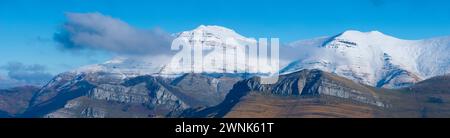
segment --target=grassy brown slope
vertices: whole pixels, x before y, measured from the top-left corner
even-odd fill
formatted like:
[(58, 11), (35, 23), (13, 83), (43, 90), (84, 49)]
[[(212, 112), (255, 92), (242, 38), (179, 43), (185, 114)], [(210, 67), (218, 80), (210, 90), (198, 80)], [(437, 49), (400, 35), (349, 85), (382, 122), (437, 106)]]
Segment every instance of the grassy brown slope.
[[(262, 85), (257, 83), (256, 79), (245, 80), (237, 83), (224, 101), (217, 106), (209, 108), (189, 111), (185, 114), (185, 117), (230, 117), (234, 118), (241, 117), (272, 117), (276, 118), (295, 117), (376, 117), (376, 115), (382, 114), (382, 107), (375, 106), (374, 104), (368, 104), (351, 99), (345, 98), (341, 98), (319, 94), (317, 91), (319, 86), (348, 91), (352, 91), (370, 99), (378, 99), (375, 97), (380, 97), (374, 88), (355, 83), (350, 80), (317, 70), (305, 70), (298, 72), (281, 76), (278, 83), (269, 85)], [(299, 83), (286, 86), (286, 84), (294, 83)], [(301, 95), (295, 93), (296, 91), (301, 92)], [(270, 91), (276, 89), (276, 92)], [(254, 91), (257, 90), (264, 90), (262, 91)], [(282, 92), (278, 90), (283, 89)]]
[(388, 110), (389, 114), (395, 117), (433, 117), (440, 117), (450, 118), (450, 76), (438, 76), (418, 83), (411, 87), (399, 90), (397, 92), (389, 93), (384, 93), (390, 100), (394, 106)]
[(2, 111), (11, 115), (14, 115), (19, 114), (26, 110), (29, 104), (29, 102), (32, 97), (38, 90), (38, 88), (33, 86), (24, 86), (20, 87), (17, 87), (6, 90), (0, 90), (0, 111)]
[(369, 105), (352, 102), (344, 101), (341, 99), (333, 97), (311, 97), (307, 98), (291, 97), (283, 97), (263, 95), (258, 93), (252, 93), (242, 98), (242, 101), (235, 106), (225, 117), (232, 118), (345, 118), (343, 117), (358, 118), (358, 117), (367, 118), (374, 117), (375, 113), (380, 109)]
[(416, 92), (409, 90), (396, 90), (374, 89), (377, 93), (378, 98), (388, 104), (388, 107), (378, 107), (345, 99), (327, 96), (307, 97), (285, 97), (261, 94), (253, 92), (241, 98), (239, 103), (228, 112), (225, 117), (236, 118), (246, 117), (268, 118), (330, 118), (373, 118), (405, 118), (442, 117), (446, 118), (450, 117), (450, 93), (422, 92)]
[(246, 117), (269, 118), (288, 118), (292, 117), (299, 118), (321, 118), (328, 117), (339, 118), (344, 117), (357, 118), (361, 117), (366, 118), (396, 118), (400, 117), (405, 118), (420, 118), (427, 117), (432, 118), (439, 117), (450, 118), (450, 76), (444, 76), (432, 78), (419, 83), (409, 88), (394, 90), (375, 88), (368, 86), (358, 84), (346, 79), (328, 73), (324, 73), (325, 77), (342, 85), (366, 92), (387, 104), (387, 107), (378, 107), (371, 105), (360, 103), (346, 99), (327, 96), (306, 97), (278, 96), (270, 95), (258, 92), (251, 92), (247, 95), (242, 97), (239, 101), (224, 117), (237, 118)]

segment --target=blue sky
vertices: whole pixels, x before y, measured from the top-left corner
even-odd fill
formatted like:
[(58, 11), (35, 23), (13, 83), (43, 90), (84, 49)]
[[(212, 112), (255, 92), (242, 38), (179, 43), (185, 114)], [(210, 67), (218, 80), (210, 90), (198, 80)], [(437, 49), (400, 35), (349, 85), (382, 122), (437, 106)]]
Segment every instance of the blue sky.
[[(196, 0), (72, 0), (0, 0), (0, 67), (12, 62), (19, 62), (27, 65), (38, 64), (46, 67), (47, 73), (56, 74), (83, 65), (103, 62), (109, 58), (110, 54), (103, 52), (96, 52), (88, 54), (79, 54), (58, 49), (53, 39), (54, 35), (66, 20), (65, 12), (80, 13), (98, 12), (121, 20), (136, 28), (145, 29), (159, 28), (170, 33), (174, 33), (195, 28), (201, 24), (210, 25), (221, 25), (235, 30), (242, 35), (250, 37), (279, 37), (282, 42), (288, 42), (296, 40), (336, 34), (349, 29), (365, 31), (377, 30), (404, 39), (416, 39), (450, 35), (450, 1), (444, 0), (327, 0)], [(9, 72), (2, 67), (0, 71), (0, 78)]]

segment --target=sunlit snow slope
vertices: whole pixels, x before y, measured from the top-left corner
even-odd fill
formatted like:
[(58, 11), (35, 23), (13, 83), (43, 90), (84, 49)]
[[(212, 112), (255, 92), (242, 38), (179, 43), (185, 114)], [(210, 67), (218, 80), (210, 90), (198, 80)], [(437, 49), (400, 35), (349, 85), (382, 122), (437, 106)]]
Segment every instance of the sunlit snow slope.
[(290, 44), (291, 51), (295, 50), (298, 54), (298, 60), (291, 63), (280, 72), (287, 73), (305, 69), (319, 69), (328, 72), (334, 73), (361, 83), (377, 87), (396, 88), (408, 86), (418, 81), (435, 76), (450, 73), (450, 37), (446, 37), (418, 40), (404, 40), (389, 36), (377, 31), (366, 32), (352, 31), (346, 31), (338, 35), (332, 37), (298, 41)]

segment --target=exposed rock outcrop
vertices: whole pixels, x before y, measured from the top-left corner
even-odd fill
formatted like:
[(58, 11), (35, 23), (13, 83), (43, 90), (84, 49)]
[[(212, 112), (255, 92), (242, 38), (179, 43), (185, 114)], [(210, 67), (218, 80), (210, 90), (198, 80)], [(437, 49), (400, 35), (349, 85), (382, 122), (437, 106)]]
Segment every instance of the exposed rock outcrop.
[(224, 117), (236, 104), (240, 102), (242, 97), (249, 95), (251, 93), (256, 93), (264, 95), (268, 95), (286, 97), (296, 97), (300, 98), (305, 97), (321, 97), (326, 96), (338, 98), (351, 102), (356, 102), (382, 108), (388, 106), (379, 99), (375, 91), (368, 86), (355, 83), (353, 81), (328, 73), (318, 70), (303, 70), (301, 71), (281, 76), (276, 84), (261, 84), (258, 77), (241, 81), (236, 84), (226, 98), (222, 103), (214, 107), (203, 109), (195, 109), (187, 110), (183, 113), (182, 117), (196, 117), (200, 116), (207, 117)]
[(213, 76), (205, 74), (186, 74), (180, 77), (174, 78), (166, 78), (154, 76), (140, 76), (132, 78), (121, 78), (120, 75), (110, 73), (98, 72), (96, 73), (82, 73), (78, 74), (72, 73), (68, 73), (60, 74), (33, 96), (28, 109), (22, 116), (27, 117), (97, 117), (172, 117), (177, 116), (186, 109), (198, 107), (206, 107), (213, 106), (220, 103), (232, 87), (234, 83), (241, 79), (239, 77), (217, 76)]

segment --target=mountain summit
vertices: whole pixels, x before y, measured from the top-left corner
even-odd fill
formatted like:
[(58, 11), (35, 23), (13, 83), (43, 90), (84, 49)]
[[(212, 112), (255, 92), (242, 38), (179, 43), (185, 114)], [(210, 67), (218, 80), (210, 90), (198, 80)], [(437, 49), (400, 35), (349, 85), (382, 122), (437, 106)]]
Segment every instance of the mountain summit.
[(328, 72), (334, 73), (339, 75), (361, 83), (377, 87), (396, 88), (409, 86), (421, 80), (436, 76), (445, 74), (450, 72), (450, 64), (445, 61), (450, 61), (449, 51), (450, 53), (450, 38), (437, 38), (418, 40), (405, 40), (386, 35), (378, 31), (364, 32), (349, 30), (332, 37), (314, 39), (307, 41), (297, 41), (289, 46), (299, 52), (299, 58), (280, 71), (283, 73), (288, 73), (304, 69), (319, 69)]
[[(198, 66), (203, 73), (271, 73), (279, 71), (268, 65), (259, 65), (257, 69), (257, 67), (246, 64), (246, 62), (251, 63), (257, 63), (257, 57), (247, 57), (246, 50), (246, 45), (251, 44), (256, 44), (256, 40), (252, 38), (248, 38), (241, 35), (230, 29), (224, 27), (218, 26), (206, 26), (202, 25), (193, 30), (187, 31), (182, 32), (178, 34), (176, 39), (186, 39), (193, 48), (199, 48), (203, 49), (202, 54), (203, 56), (203, 60), (194, 60), (194, 62), (200, 62), (202, 66)], [(189, 73), (189, 70), (187, 73), (183, 68), (183, 64), (178, 60), (171, 60), (162, 70), (161, 74), (169, 74), (167, 75)], [(226, 67), (230, 64), (236, 64), (235, 70), (230, 70)], [(247, 70), (247, 66), (248, 67), (250, 71)]]

